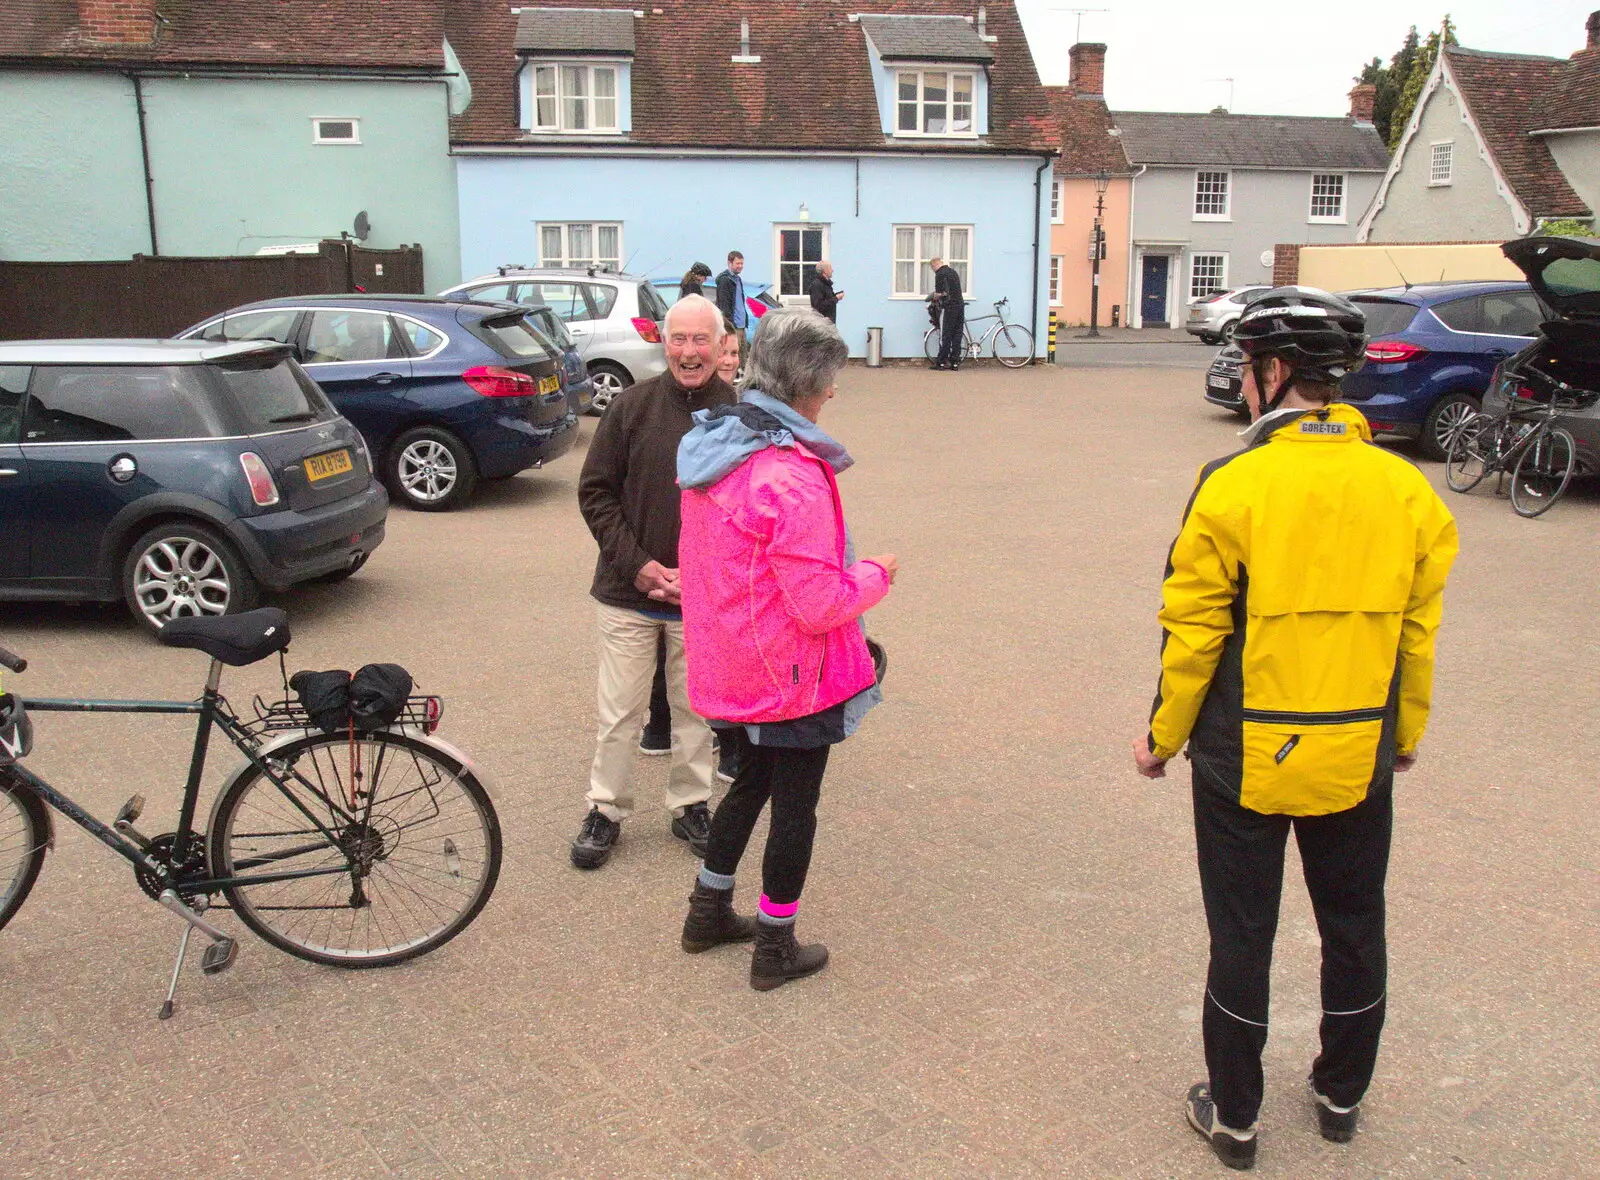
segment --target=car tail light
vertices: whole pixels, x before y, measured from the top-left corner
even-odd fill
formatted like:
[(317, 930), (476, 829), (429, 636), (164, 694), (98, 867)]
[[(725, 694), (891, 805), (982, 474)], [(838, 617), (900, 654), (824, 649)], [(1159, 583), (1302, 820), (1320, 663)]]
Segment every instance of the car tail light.
[(1386, 432), (1391, 431), (1395, 424), (1372, 419), (1368, 419), (1368, 428), (1374, 432)]
[(531, 376), (498, 366), (476, 366), (465, 371), (462, 376), (467, 385), (482, 396), (494, 398), (506, 398), (532, 396), (536, 394), (537, 384)]
[(645, 342), (655, 344), (659, 344), (662, 340), (659, 327), (653, 320), (643, 317), (633, 317), (631, 321), (633, 325)]
[(269, 469), (260, 456), (252, 452), (245, 452), (240, 455), (240, 462), (249, 485), (254, 503), (260, 507), (268, 507), (279, 503), (280, 497)]
[(1365, 358), (1369, 363), (1378, 364), (1402, 363), (1416, 359), (1426, 354), (1427, 350), (1418, 345), (1403, 341), (1376, 341), (1369, 343), (1365, 352)]

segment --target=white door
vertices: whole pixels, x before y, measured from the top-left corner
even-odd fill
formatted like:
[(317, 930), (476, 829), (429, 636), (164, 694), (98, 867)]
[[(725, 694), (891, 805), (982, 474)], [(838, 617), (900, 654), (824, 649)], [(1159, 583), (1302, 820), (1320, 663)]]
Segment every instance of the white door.
[(775, 224), (775, 280), (772, 286), (784, 305), (810, 306), (808, 290), (818, 264), (829, 257), (828, 226), (816, 223)]

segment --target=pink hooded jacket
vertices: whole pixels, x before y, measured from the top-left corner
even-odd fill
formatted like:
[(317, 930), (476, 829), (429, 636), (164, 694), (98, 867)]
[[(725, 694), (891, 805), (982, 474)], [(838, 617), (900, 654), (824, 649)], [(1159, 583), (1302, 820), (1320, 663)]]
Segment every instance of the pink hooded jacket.
[[(680, 564), (689, 696), (695, 711), (708, 718), (753, 724), (789, 720), (826, 710), (874, 685), (875, 671), (858, 618), (889, 593), (888, 571), (872, 560), (846, 565), (846, 529), (833, 466), (797, 440), (788, 446), (766, 445), (708, 487), (687, 486), (682, 493)], [(685, 482), (683, 453), (680, 449), (680, 482)]]

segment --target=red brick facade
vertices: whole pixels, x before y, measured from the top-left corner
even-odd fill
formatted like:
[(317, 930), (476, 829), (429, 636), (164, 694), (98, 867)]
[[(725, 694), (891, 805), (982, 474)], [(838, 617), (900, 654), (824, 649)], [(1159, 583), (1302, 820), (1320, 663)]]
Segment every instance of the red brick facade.
[(79, 0), (79, 26), (83, 36), (91, 42), (146, 45), (153, 41), (155, 32), (155, 0)]

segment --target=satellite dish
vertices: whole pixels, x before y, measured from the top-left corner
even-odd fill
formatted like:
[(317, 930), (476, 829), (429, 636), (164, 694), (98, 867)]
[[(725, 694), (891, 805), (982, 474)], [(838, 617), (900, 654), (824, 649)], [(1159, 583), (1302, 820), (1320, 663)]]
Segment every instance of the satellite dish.
[(353, 235), (358, 241), (365, 241), (369, 236), (371, 227), (367, 212), (363, 210), (358, 212), (354, 220)]

